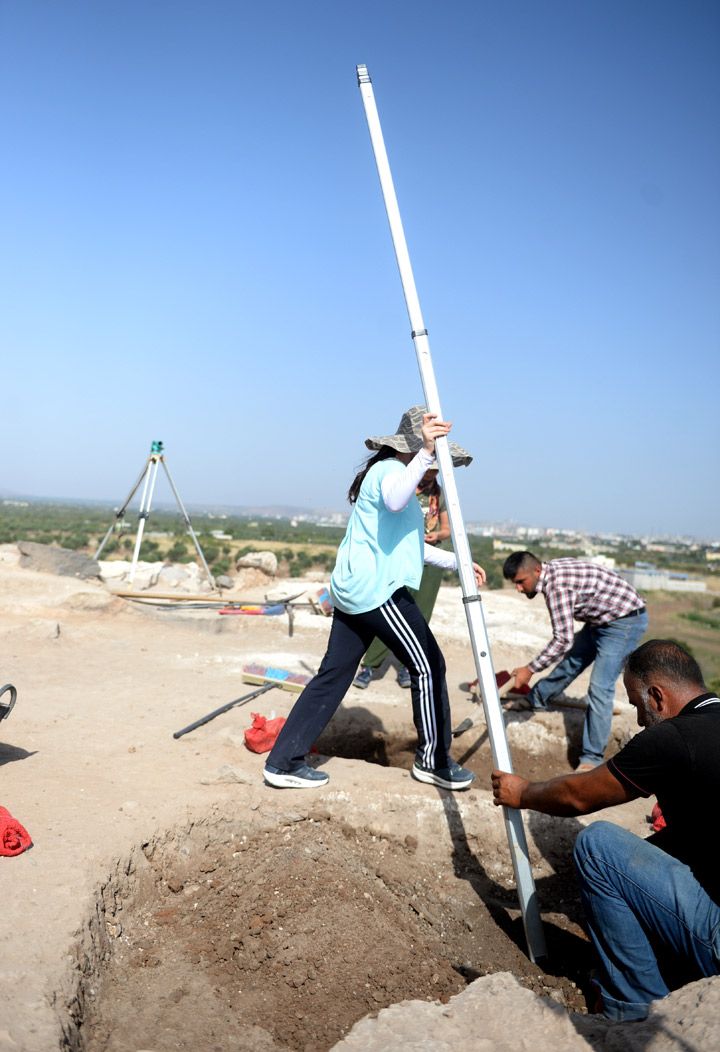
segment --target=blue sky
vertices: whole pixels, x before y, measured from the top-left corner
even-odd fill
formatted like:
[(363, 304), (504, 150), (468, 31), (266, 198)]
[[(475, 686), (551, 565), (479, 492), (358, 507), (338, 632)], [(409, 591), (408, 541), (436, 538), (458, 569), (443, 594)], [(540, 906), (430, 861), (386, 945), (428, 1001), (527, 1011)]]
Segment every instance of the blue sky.
[(393, 431), (404, 408), (421, 400), (420, 381), (355, 73), (358, 62), (371, 72), (431, 346), (444, 413), (476, 461), (457, 475), (465, 517), (607, 530), (718, 535), (718, 353), (720, 341), (720, 7), (713, 2), (650, 0), (471, 2), (270, 2), (260, 6), (222, 0), (69, 0), (65, 3), (4, 0), (0, 6), (1, 215), (0, 318), (5, 436), (0, 492), (123, 500), (154, 440), (160, 438), (186, 503), (287, 504), (340, 509), (367, 435)]

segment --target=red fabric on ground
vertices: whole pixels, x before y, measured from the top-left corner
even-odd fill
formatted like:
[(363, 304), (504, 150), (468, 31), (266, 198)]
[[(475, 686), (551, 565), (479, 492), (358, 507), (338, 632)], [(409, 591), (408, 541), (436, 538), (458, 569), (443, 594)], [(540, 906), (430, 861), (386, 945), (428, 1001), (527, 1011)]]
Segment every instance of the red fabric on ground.
[(269, 752), (274, 745), (279, 733), (286, 721), (286, 717), (278, 717), (269, 720), (260, 714), (252, 713), (253, 722), (250, 728), (244, 731), (245, 746), (250, 750), (257, 753)]
[(17, 856), (32, 845), (32, 840), (26, 829), (10, 815), (6, 808), (0, 806), (0, 856)]
[(654, 832), (659, 832), (667, 826), (659, 804), (656, 802), (652, 809), (651, 816), (651, 826)]

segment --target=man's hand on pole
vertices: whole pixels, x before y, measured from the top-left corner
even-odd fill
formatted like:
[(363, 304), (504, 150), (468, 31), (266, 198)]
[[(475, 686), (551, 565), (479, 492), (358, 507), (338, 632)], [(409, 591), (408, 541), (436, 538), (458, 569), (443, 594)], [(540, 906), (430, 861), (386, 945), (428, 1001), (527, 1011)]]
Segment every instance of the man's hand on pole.
[(493, 769), (491, 776), (493, 795), (493, 801), (496, 806), (505, 806), (517, 809), (521, 807), (522, 794), (528, 784), (528, 780), (517, 775)]
[(476, 584), (479, 589), (482, 586), (486, 583), (486, 573), (484, 569), (478, 564), (473, 562), (473, 569), (475, 576)]
[(528, 684), (534, 673), (528, 666), (522, 666), (512, 670), (511, 674), (514, 678), (514, 689), (519, 690)]

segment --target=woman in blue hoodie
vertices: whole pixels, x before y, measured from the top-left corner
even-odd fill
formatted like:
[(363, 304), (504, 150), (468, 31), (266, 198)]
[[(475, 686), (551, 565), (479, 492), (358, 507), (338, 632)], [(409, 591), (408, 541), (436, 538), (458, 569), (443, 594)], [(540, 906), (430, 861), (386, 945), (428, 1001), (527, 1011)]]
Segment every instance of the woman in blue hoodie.
[[(424, 563), (457, 570), (456, 554), (424, 544), (424, 518), (415, 490), (427, 470), (434, 466), (435, 439), (448, 434), (452, 426), (417, 405), (404, 413), (395, 435), (368, 438), (365, 445), (375, 452), (352, 482), (348, 495), (353, 508), (330, 582), (335, 609), (327, 651), (318, 672), (297, 700), (268, 758), (263, 774), (267, 783), (278, 788), (314, 788), (326, 784), (329, 776), (307, 765), (305, 757), (337, 709), (352, 682), (360, 660), (373, 638), (379, 637), (410, 673), (413, 716), (419, 740), (412, 775), (418, 780), (453, 790), (468, 789), (475, 776), (455, 763), (450, 756), (451, 722), (443, 657), (436, 640), (407, 589), (419, 587)], [(470, 463), (470, 455), (451, 442), (450, 449), (454, 464)], [(485, 582), (485, 571), (474, 563), (477, 585)]]

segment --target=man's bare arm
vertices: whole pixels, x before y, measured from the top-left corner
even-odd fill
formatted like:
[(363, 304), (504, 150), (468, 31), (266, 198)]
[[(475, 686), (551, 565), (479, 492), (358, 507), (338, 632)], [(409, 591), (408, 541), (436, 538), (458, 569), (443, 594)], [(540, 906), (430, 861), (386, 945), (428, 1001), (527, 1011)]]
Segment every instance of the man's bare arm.
[(520, 776), (497, 770), (492, 772), (491, 778), (495, 805), (516, 808), (529, 809), (560, 816), (571, 816), (587, 814), (637, 798), (640, 794), (622, 783), (611, 773), (605, 763), (588, 772), (558, 777), (544, 782), (530, 782)]

